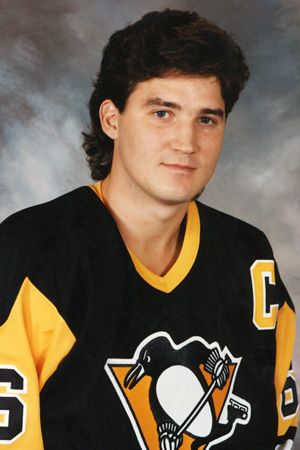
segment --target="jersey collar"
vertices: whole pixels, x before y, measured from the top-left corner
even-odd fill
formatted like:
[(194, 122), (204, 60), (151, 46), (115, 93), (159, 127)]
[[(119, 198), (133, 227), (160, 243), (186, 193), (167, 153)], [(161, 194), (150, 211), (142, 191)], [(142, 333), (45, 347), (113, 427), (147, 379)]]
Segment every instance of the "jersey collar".
[[(136, 270), (143, 279), (146, 282), (154, 288), (163, 292), (168, 293), (172, 291), (183, 281), (190, 271), (195, 261), (200, 245), (200, 234), (201, 224), (198, 209), (195, 200), (189, 204), (187, 212), (186, 225), (183, 243), (179, 256), (173, 265), (165, 275), (161, 276), (154, 273), (145, 266), (130, 249), (126, 246)], [(90, 186), (103, 203), (104, 203), (101, 187), (101, 181)]]

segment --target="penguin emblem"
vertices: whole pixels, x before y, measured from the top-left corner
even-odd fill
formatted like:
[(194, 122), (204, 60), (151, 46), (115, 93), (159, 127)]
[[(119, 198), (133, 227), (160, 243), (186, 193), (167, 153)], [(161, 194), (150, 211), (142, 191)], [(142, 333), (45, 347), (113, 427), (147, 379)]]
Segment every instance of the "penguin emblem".
[(237, 424), (245, 425), (249, 422), (251, 413), (251, 404), (232, 393), (241, 358), (235, 358), (226, 347), (222, 351), (218, 343), (209, 344), (200, 337), (193, 337), (179, 344), (175, 344), (167, 332), (158, 332), (144, 339), (137, 347), (133, 358), (127, 359), (108, 358), (105, 368), (118, 394), (134, 428), (140, 447), (144, 450), (208, 450), (211, 446), (227, 440), (234, 432)]

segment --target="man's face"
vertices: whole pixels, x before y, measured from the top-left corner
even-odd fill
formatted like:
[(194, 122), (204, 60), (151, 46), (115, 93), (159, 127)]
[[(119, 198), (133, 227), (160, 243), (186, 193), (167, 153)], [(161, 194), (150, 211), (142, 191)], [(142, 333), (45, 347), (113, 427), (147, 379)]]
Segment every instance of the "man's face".
[(126, 109), (121, 113), (117, 113), (114, 153), (111, 173), (122, 187), (123, 195), (127, 189), (132, 194), (146, 200), (150, 198), (165, 204), (180, 204), (188, 202), (204, 188), (214, 171), (220, 152), (223, 141), (225, 124), (225, 107), (221, 92), (219, 81), (214, 77), (204, 77), (188, 75), (179, 75), (170, 77), (156, 78), (138, 84), (127, 100)]

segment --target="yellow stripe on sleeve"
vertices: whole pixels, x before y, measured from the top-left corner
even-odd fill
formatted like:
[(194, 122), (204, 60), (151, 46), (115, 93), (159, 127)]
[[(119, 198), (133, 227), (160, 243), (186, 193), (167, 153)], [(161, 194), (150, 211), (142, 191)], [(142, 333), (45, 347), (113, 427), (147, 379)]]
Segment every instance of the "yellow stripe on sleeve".
[[(8, 319), (0, 328), (0, 410), (5, 410), (0, 419), (0, 444), (12, 450), (30, 449), (43, 450), (43, 445), (40, 421), (39, 393), (49, 377), (53, 374), (64, 357), (69, 353), (75, 342), (75, 337), (53, 304), (26, 278), (22, 285)], [(22, 427), (14, 432), (13, 422), (15, 411), (22, 417)], [(16, 406), (9, 408), (10, 397), (15, 397)], [(1, 401), (5, 408), (1, 407)]]
[(278, 315), (276, 333), (276, 357), (275, 378), (274, 378), (276, 393), (276, 398), (278, 414), (278, 436), (283, 436), (287, 431), (290, 426), (296, 426), (297, 422), (298, 408), (294, 374), (290, 369), (294, 345), (295, 340), (296, 328), (295, 313), (286, 302), (279, 311)]

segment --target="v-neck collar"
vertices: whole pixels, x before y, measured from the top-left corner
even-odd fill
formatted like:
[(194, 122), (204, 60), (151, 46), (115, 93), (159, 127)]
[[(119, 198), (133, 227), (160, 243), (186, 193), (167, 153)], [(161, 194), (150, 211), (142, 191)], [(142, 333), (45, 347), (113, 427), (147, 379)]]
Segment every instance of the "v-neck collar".
[[(186, 225), (182, 247), (179, 255), (175, 262), (165, 275), (161, 276), (157, 275), (145, 266), (130, 249), (126, 246), (136, 270), (145, 281), (154, 288), (166, 293), (170, 293), (172, 291), (183, 281), (190, 271), (195, 261), (200, 245), (200, 234), (201, 224), (198, 209), (195, 200), (189, 204), (187, 212)], [(89, 186), (96, 194), (99, 197), (103, 204), (105, 204), (101, 188), (101, 181), (95, 184)]]

